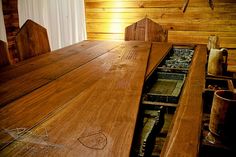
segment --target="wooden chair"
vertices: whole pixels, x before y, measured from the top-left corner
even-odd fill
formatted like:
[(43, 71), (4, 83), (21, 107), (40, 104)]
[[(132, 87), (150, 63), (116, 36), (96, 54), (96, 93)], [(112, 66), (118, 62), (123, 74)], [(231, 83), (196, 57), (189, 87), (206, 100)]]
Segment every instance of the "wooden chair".
[(160, 25), (156, 23), (149, 19), (150, 18), (145, 17), (145, 18), (127, 27), (126, 26), (125, 33), (125, 40), (140, 40), (140, 41), (165, 42), (167, 41), (168, 33), (168, 31), (163, 29), (164, 28)]
[(27, 20), (21, 28), (19, 32), (17, 33), (16, 38), (16, 45), (20, 58), (20, 60), (25, 60), (25, 59), (40, 55), (51, 51), (48, 38), (47, 31), (45, 28), (31, 20)]
[(7, 43), (1, 40), (0, 41), (0, 67), (2, 67), (10, 64), (9, 53)]

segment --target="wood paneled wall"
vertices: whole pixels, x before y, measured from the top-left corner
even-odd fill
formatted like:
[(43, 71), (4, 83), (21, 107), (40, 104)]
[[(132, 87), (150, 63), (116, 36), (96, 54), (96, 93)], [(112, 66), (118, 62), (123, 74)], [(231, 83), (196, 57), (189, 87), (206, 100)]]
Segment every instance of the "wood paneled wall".
[(147, 16), (149, 18), (165, 27), (168, 31), (168, 41), (179, 43), (191, 43), (206, 44), (208, 41), (208, 36), (213, 35), (219, 36), (219, 41), (220, 47), (236, 48), (236, 0), (213, 0), (214, 10), (211, 9), (207, 0), (190, 0), (185, 12), (183, 14), (182, 7), (185, 0), (85, 0), (87, 32), (88, 39), (105, 39), (124, 40), (124, 35), (125, 27)]

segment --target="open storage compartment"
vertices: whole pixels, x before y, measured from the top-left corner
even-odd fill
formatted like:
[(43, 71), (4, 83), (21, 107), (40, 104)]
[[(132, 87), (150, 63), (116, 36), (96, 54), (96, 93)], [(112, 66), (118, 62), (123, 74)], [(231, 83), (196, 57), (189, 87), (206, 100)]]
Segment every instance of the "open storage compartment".
[(192, 46), (183, 45), (185, 46), (173, 46), (172, 50), (168, 53), (162, 61), (157, 67), (152, 74), (145, 83), (144, 91), (143, 94), (142, 103), (148, 105), (159, 105), (175, 107), (178, 105), (178, 101), (181, 94), (182, 88), (185, 82), (186, 77), (189, 70), (190, 65), (191, 67), (192, 58), (194, 54), (194, 50), (195, 46), (191, 45)]
[(194, 52), (194, 47), (186, 47), (175, 46), (161, 63), (158, 67), (158, 71), (170, 72), (174, 72), (187, 73), (190, 66), (191, 62)]
[[(160, 156), (161, 151), (166, 139), (166, 137), (179, 101), (180, 96), (185, 83), (195, 50), (195, 46), (183, 45), (185, 46), (174, 46), (164, 58), (156, 68), (145, 82), (142, 96), (141, 109), (138, 122), (135, 131), (135, 136), (133, 142), (133, 148), (132, 155), (137, 156)], [(155, 118), (149, 115), (154, 115), (157, 113), (157, 109), (160, 115)], [(175, 66), (170, 66), (173, 64)]]
[(177, 73), (158, 72), (157, 75), (157, 79), (153, 85), (150, 89), (146, 94), (146, 96), (144, 100), (146, 101), (172, 103), (178, 103), (179, 96), (185, 80), (185, 74)]

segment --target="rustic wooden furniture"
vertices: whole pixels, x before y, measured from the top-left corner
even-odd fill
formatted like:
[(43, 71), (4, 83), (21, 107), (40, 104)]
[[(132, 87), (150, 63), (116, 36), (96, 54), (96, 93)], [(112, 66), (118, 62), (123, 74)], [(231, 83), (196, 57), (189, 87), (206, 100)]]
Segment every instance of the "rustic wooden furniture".
[(16, 36), (16, 44), (17, 48), (20, 58), (20, 60), (24, 60), (29, 58), (43, 54), (51, 51), (48, 38), (47, 31), (45, 28), (31, 20), (27, 20), (24, 24), (19, 31)]
[[(47, 155), (68, 156), (129, 156), (131, 149), (131, 145), (138, 113), (143, 83), (153, 70), (161, 61), (170, 49), (172, 45), (169, 43), (157, 43), (134, 41), (117, 42), (111, 41), (83, 41), (83, 42), (55, 51), (57, 52), (44, 54), (21, 62), (16, 65), (4, 67), (0, 72), (0, 102), (2, 107), (0, 109), (0, 124), (1, 128), (0, 137), (0, 156), (22, 155), (27, 156), (43, 156)], [(182, 156), (186, 155), (197, 156), (199, 145), (202, 106), (201, 101), (202, 84), (204, 80), (203, 73), (206, 59), (205, 51), (207, 46), (197, 46), (192, 65), (186, 81), (184, 88), (171, 130), (168, 135), (169, 137), (163, 150), (163, 156), (176, 156), (176, 153)]]
[(125, 40), (134, 40), (147, 41), (158, 42), (162, 42), (167, 41), (168, 34), (167, 30), (164, 30), (162, 26), (158, 24), (146, 17), (145, 18), (125, 28)]
[(184, 86), (181, 97), (179, 101), (179, 105), (173, 119), (170, 131), (169, 131), (167, 136), (167, 140), (164, 145), (160, 156), (166, 157), (183, 156), (198, 156), (201, 130), (202, 118), (202, 92), (204, 88), (205, 82), (205, 67), (207, 60), (207, 49), (205, 45), (197, 45), (193, 58), (191, 67), (190, 68), (187, 79)]
[(0, 41), (0, 67), (2, 67), (10, 64), (9, 55), (7, 44), (7, 43), (1, 40)]

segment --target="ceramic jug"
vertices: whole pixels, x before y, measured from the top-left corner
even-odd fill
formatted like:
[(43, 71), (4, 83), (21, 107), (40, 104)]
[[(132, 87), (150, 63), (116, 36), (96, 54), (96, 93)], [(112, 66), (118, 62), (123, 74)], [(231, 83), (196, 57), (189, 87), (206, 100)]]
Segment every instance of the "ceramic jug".
[[(226, 71), (227, 61), (227, 56), (228, 54), (226, 49), (211, 49), (209, 54), (208, 63), (207, 71), (208, 75), (224, 75), (222, 74)], [(226, 56), (225, 58), (224, 60), (224, 56)]]

